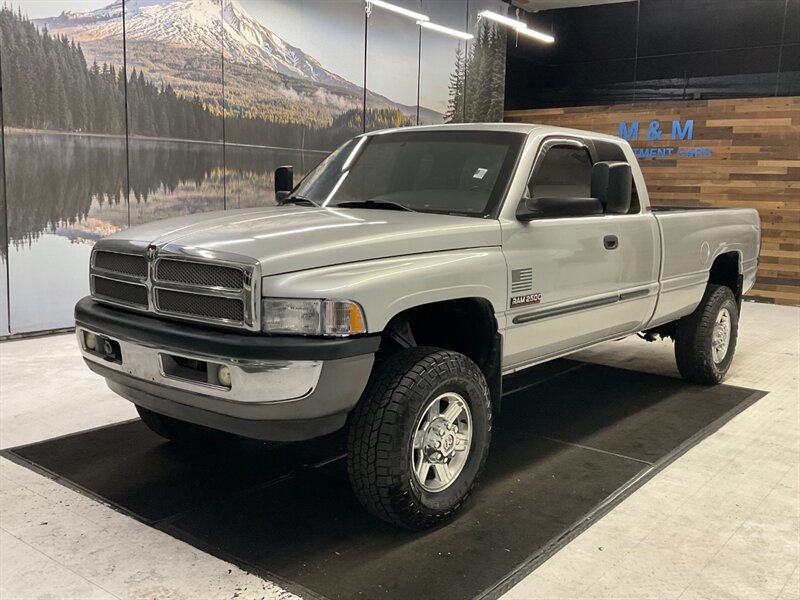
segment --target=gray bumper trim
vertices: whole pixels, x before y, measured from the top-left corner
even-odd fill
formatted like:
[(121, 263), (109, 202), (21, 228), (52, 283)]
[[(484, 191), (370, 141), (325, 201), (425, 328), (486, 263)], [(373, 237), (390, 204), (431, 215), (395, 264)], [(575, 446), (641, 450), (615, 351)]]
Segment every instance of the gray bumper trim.
[(163, 398), (157, 397), (143, 391), (109, 380), (108, 384), (111, 390), (141, 407), (179, 420), (193, 423), (214, 429), (246, 437), (267, 441), (288, 442), (308, 440), (334, 432), (344, 426), (347, 416), (346, 412), (315, 419), (276, 421), (261, 421), (242, 419), (220, 414), (173, 402), (165, 402)]
[(136, 378), (93, 361), (85, 361), (89, 368), (107, 379), (110, 388), (123, 397), (152, 411), (213, 428), (265, 440), (286, 441), (309, 439), (334, 431), (343, 425), (350, 410), (354, 407), (366, 385), (374, 362), (374, 354), (324, 362), (318, 384), (312, 393), (300, 399), (276, 403), (231, 403), (209, 396), (161, 385)]

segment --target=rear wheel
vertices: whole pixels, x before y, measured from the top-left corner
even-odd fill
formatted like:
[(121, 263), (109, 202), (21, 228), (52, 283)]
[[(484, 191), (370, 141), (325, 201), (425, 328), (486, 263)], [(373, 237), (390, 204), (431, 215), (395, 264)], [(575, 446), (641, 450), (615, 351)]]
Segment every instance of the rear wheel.
[(705, 384), (715, 384), (721, 382), (727, 373), (733, 360), (738, 334), (738, 305), (732, 292), (728, 287), (709, 284), (701, 303), (693, 313), (679, 320), (676, 333), (675, 354), (678, 368), (683, 378), (696, 383)]
[(197, 445), (207, 442), (219, 434), (213, 430), (196, 424), (178, 420), (171, 417), (154, 412), (137, 405), (136, 409), (141, 419), (151, 431), (166, 439), (182, 445)]
[(488, 388), (480, 370), (469, 358), (454, 352), (430, 348), (410, 348), (393, 355), (377, 366), (359, 403), (353, 411), (348, 436), (348, 471), (355, 494), (365, 507), (383, 520), (412, 529), (429, 529), (454, 515), (468, 497), (485, 462), (490, 442), (491, 412)]

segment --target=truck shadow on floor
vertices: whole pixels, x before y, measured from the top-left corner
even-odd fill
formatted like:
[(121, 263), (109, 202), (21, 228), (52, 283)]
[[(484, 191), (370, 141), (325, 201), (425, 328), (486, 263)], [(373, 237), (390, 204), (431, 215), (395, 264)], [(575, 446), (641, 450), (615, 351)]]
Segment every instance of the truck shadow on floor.
[(495, 415), (492, 446), (484, 473), (465, 509), (449, 525), (424, 533), (402, 531), (372, 518), (356, 501), (348, 485), (342, 433), (298, 444), (271, 445), (222, 435), (201, 449), (182, 449), (155, 436), (138, 420), (5, 451), (7, 457), (52, 475), (59, 481), (110, 504), (144, 522), (255, 573), (274, 580), (305, 597), (350, 598), (459, 598), (496, 597), (667, 463), (762, 396), (762, 392), (729, 386), (700, 387), (672, 378), (561, 359), (507, 380), (507, 393)]

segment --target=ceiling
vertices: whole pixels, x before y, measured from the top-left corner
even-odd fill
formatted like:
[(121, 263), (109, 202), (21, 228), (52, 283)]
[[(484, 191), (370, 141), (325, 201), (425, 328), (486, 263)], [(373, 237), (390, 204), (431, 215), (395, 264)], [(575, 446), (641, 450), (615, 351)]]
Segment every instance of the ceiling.
[(536, 11), (586, 6), (604, 4), (608, 4), (631, 1), (633, 0), (511, 0), (511, 4), (515, 7), (521, 8), (527, 11), (536, 12)]

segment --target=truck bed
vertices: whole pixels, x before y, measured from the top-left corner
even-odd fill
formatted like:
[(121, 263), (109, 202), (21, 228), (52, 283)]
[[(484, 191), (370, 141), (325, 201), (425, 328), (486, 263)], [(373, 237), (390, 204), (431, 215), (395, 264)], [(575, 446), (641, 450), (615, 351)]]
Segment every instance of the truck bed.
[(661, 297), (652, 324), (656, 325), (673, 320), (691, 312), (702, 298), (712, 265), (721, 255), (732, 255), (738, 260), (743, 276), (742, 291), (749, 290), (755, 282), (760, 240), (760, 224), (757, 211), (750, 209), (741, 209), (698, 207), (652, 207), (661, 233), (662, 256), (660, 273)]

